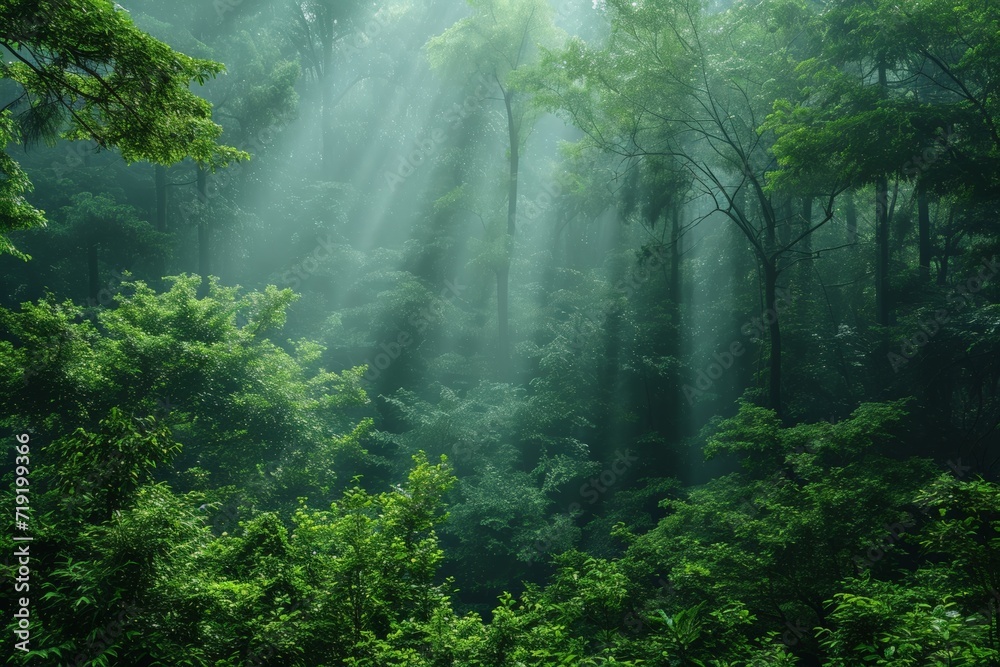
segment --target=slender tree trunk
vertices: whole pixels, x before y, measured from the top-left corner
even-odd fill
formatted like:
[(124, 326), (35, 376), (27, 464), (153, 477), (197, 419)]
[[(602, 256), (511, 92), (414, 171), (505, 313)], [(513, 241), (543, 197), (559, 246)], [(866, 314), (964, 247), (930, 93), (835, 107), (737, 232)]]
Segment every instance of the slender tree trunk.
[(876, 181), (876, 246), (875, 281), (876, 323), (886, 327), (890, 322), (890, 300), (889, 261), (890, 255), (889, 238), (888, 178), (881, 174)]
[(497, 302), (499, 345), (499, 359), (501, 374), (505, 371), (509, 356), (509, 264), (505, 264), (496, 270), (497, 286)]
[(210, 235), (208, 213), (206, 206), (208, 201), (207, 188), (207, 171), (202, 167), (198, 167), (197, 180), (198, 199), (201, 206), (199, 211), (198, 230), (198, 268), (201, 279), (199, 294), (203, 297), (208, 295), (210, 268)]
[[(764, 321), (768, 326), (769, 343), (770, 347), (768, 383), (768, 407), (774, 410), (779, 417), (782, 415), (781, 392), (782, 371), (781, 360), (781, 349), (782, 345), (776, 295), (780, 255), (777, 251), (777, 242), (776, 235), (778, 223), (777, 217), (779, 214), (764, 193), (759, 186), (756, 193), (765, 227), (765, 233), (763, 253), (758, 256), (764, 279), (765, 300)], [(783, 228), (788, 226), (788, 214), (789, 202), (784, 198), (778, 207), (783, 220)]]
[(506, 254), (501, 268), (497, 270), (497, 288), (499, 355), (499, 367), (503, 373), (508, 370), (510, 355), (509, 320), (509, 291), (510, 255), (513, 245), (512, 241), (515, 231), (517, 207), (519, 157), (519, 136), (513, 112), (513, 91), (504, 90), (504, 100), (508, 123), (509, 141), (509, 170), (508, 193), (507, 238)]
[(768, 407), (775, 411), (780, 418), (782, 414), (781, 389), (782, 375), (781, 352), (782, 344), (776, 294), (778, 273), (775, 261), (771, 259), (764, 263), (765, 301), (764, 322), (768, 323), (770, 348), (768, 387)]
[(98, 247), (97, 243), (92, 241), (88, 245), (87, 249), (88, 271), (88, 305), (95, 306), (99, 305), (99, 297), (100, 287), (99, 274)]
[(791, 234), (792, 228), (791, 226), (793, 214), (792, 202), (790, 197), (781, 197), (778, 204), (778, 213), (781, 219), (777, 221), (778, 235), (781, 246), (787, 246), (791, 241)]
[(857, 225), (857, 213), (853, 190), (849, 190), (846, 195), (845, 208), (847, 243), (852, 244), (856, 244), (858, 240)]
[[(683, 293), (681, 266), (681, 222), (682, 206), (677, 192), (670, 207), (670, 238), (668, 290), (668, 304), (670, 319), (670, 326), (667, 333), (668, 343), (665, 349), (666, 355), (679, 360), (683, 353), (682, 328), (681, 324)], [(667, 421), (665, 426), (667, 437), (678, 439), (682, 436), (683, 420), (683, 403), (679, 398), (668, 404), (666, 412)], [(655, 423), (652, 415), (657, 412), (653, 407), (650, 395), (648, 379), (644, 378), (647, 397), (649, 420), (650, 425)], [(682, 386), (678, 381), (677, 386)]]
[(680, 318), (681, 312), (682, 290), (680, 264), (681, 251), (680, 244), (681, 238), (680, 229), (681, 207), (680, 202), (675, 202), (671, 209), (670, 256), (670, 274), (669, 291), (671, 323), (676, 333), (672, 348), (679, 349)]
[[(878, 176), (875, 184), (876, 206), (876, 249), (875, 280), (876, 321), (879, 325), (886, 326), (890, 324), (890, 295), (889, 266), (890, 251), (889, 246), (889, 220), (888, 177), (883, 174)], [(878, 71), (879, 85), (884, 97), (887, 93), (887, 76), (885, 63), (880, 61)]]
[(948, 244), (946, 243), (944, 251), (940, 259), (939, 265), (939, 269), (937, 273), (937, 284), (940, 286), (946, 286), (948, 277), (949, 251)]
[[(804, 196), (802, 203), (802, 232), (807, 233), (812, 226), (814, 198), (811, 196)], [(811, 259), (807, 259), (801, 263), (800, 278), (805, 294), (810, 291), (809, 286), (812, 276), (813, 269)], [(798, 245), (800, 250), (808, 256), (812, 256), (812, 239), (811, 234), (807, 234)]]
[(568, 217), (568, 213), (564, 207), (557, 207), (556, 214), (552, 230), (551, 242), (552, 261), (546, 265), (543, 281), (543, 288), (550, 293), (556, 289), (556, 276), (558, 272), (558, 267), (563, 263), (560, 247), (564, 220)]
[(944, 287), (947, 283), (949, 270), (949, 262), (953, 246), (953, 224), (956, 210), (954, 206), (949, 206), (947, 221), (945, 224), (943, 235), (943, 245), (941, 254), (939, 260), (939, 270), (937, 276), (937, 284)]
[(322, 160), (324, 175), (328, 178), (333, 178), (335, 161), (334, 148), (334, 125), (333, 108), (335, 103), (333, 90), (331, 73), (333, 61), (333, 50), (332, 25), (331, 27), (331, 37), (323, 42), (323, 55), (322, 72), (320, 78), (320, 84), (322, 88), (322, 103), (321, 122)]
[(926, 190), (918, 183), (918, 216), (919, 238), (919, 276), (922, 282), (928, 282), (930, 279), (930, 263), (932, 251), (931, 244), (930, 226), (929, 203)]

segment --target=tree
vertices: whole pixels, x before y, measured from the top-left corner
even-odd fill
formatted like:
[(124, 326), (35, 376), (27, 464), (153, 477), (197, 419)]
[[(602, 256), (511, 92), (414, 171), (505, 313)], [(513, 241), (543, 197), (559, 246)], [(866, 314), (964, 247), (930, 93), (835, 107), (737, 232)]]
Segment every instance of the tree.
[[(749, 8), (740, 6), (710, 19), (701, 15), (701, 3), (694, 0), (661, 0), (639, 4), (616, 0), (607, 3), (614, 19), (608, 47), (598, 50), (576, 40), (565, 50), (545, 57), (545, 73), (530, 84), (540, 105), (564, 111), (596, 147), (628, 159), (669, 158), (691, 175), (698, 193), (706, 198), (710, 210), (700, 221), (717, 212), (738, 228), (756, 258), (763, 294), (761, 309), (768, 324), (769, 350), (766, 401), (774, 410), (782, 411), (782, 342), (778, 297), (780, 277), (790, 265), (828, 250), (809, 248), (805, 240), (833, 218), (833, 203), (846, 184), (833, 179), (805, 183), (773, 182), (773, 133), (762, 125), (770, 103), (777, 94), (793, 92), (793, 68), (811, 52), (808, 11), (795, 3), (778, 0)], [(790, 210), (790, 200), (800, 187), (822, 204), (823, 214), (792, 231), (792, 223), (802, 218)], [(761, 43), (768, 44), (768, 58), (759, 53)], [(743, 51), (741, 45), (753, 45), (754, 53)]]
[(17, 127), (12, 118), (9, 110), (5, 109), (0, 116), (0, 174), (2, 178), (0, 182), (0, 254), (7, 253), (28, 260), (28, 256), (18, 251), (8, 238), (7, 232), (28, 229), (44, 225), (44, 214), (26, 201), (23, 195), (32, 189), (31, 182), (15, 160), (6, 152), (7, 145), (19, 138)]
[[(990, 3), (973, 0), (963, 5), (961, 22), (946, 18), (959, 10), (949, 3), (935, 1), (904, 9), (895, 3), (839, 0), (817, 18), (817, 29), (822, 32), (824, 49), (800, 68), (813, 95), (794, 104), (778, 99), (773, 127), (779, 135), (775, 148), (780, 168), (777, 177), (846, 179), (853, 187), (872, 185), (875, 191), (875, 322), (883, 327), (893, 322), (894, 305), (891, 278), (892, 243), (890, 223), (899, 207), (901, 189), (912, 183), (918, 221), (918, 274), (927, 279), (933, 250), (929, 206), (931, 197), (961, 192), (971, 200), (995, 200), (998, 140), (998, 110), (994, 101), (996, 83), (986, 71), (1000, 50), (993, 30), (999, 17)], [(947, 248), (936, 252), (942, 268), (947, 262)], [(816, 161), (816, 155), (830, 156)]]
[[(166, 166), (189, 156), (212, 169), (247, 157), (244, 152), (216, 143), (223, 129), (211, 120), (211, 106), (188, 89), (191, 82), (202, 83), (224, 70), (220, 63), (188, 57), (136, 28), (127, 13), (108, 0), (85, 0), (81, 2), (9, 0), (0, 4), (0, 44), (14, 59), (0, 67), (0, 75), (17, 85), (19, 93), (4, 106), (4, 118), (16, 117), (16, 131), (7, 119), (0, 135), (5, 144), (16, 137), (29, 143), (42, 139), (95, 140), (102, 149), (117, 149), (127, 162), (145, 160)], [(16, 206), (0, 222), (0, 250), (11, 250), (7, 232), (41, 222), (40, 212), (29, 210), (15, 197), (27, 187), (7, 165), (0, 165), (12, 179), (5, 189), (17, 188), (13, 204), (4, 202), (5, 207)]]
[(506, 233), (499, 237), (503, 243), (497, 268), (498, 367), (505, 373), (510, 355), (509, 308), (510, 250), (516, 227), (517, 215), (518, 178), (520, 162), (519, 152), (529, 125), (529, 108), (522, 104), (517, 94), (514, 73), (538, 59), (540, 47), (553, 46), (557, 39), (549, 5), (542, 0), (469, 0), (474, 12), (428, 42), (427, 51), (432, 67), (447, 71), (450, 78), (470, 85), (479, 77), (498, 92), (503, 103), (508, 135), (508, 161)]
[(360, 2), (338, 0), (306, 0), (293, 3), (293, 37), (306, 71), (316, 82), (321, 92), (321, 123), (322, 161), (327, 174), (333, 173), (333, 166), (338, 159), (334, 151), (335, 123), (334, 109), (345, 93), (363, 77), (358, 77), (338, 94), (335, 90), (335, 48), (339, 42), (349, 37), (355, 29), (355, 21), (363, 8)]

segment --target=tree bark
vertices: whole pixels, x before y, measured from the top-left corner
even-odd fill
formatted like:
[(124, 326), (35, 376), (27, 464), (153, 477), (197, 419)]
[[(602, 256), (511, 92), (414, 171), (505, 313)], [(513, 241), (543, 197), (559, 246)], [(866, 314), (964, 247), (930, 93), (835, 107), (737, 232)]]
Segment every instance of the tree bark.
[(791, 242), (792, 236), (792, 223), (793, 211), (792, 202), (790, 197), (781, 197), (778, 204), (777, 209), (780, 216), (780, 220), (776, 221), (779, 240), (782, 246), (786, 246)]
[(323, 3), (321, 18), (325, 24), (319, 33), (322, 51), (321, 56), (321, 70), (318, 77), (321, 88), (321, 161), (325, 178), (333, 181), (336, 177), (336, 156), (334, 152), (335, 137), (334, 126), (334, 108), (340, 98), (333, 91), (334, 47), (338, 33), (337, 12), (334, 8), (340, 3), (327, 1)]
[[(805, 233), (811, 229), (813, 216), (813, 210), (814, 198), (811, 196), (804, 196), (802, 203), (802, 232)], [(812, 275), (812, 264), (811, 259), (804, 259), (800, 268), (800, 279), (803, 286), (803, 291), (808, 293)], [(812, 252), (812, 239), (811, 234), (807, 234), (800, 242), (804, 258), (807, 256), (811, 258)]]
[(919, 276), (921, 281), (926, 282), (930, 281), (930, 265), (932, 250), (931, 243), (929, 205), (927, 193), (925, 189), (918, 184), (918, 211), (919, 245)]
[(670, 257), (670, 275), (669, 292), (671, 319), (671, 323), (676, 333), (675, 340), (672, 348), (679, 349), (680, 316), (681, 312), (682, 290), (680, 263), (681, 252), (680, 245), (681, 236), (680, 231), (681, 206), (679, 202), (675, 202), (671, 208)]
[(508, 371), (510, 356), (509, 318), (509, 290), (510, 258), (509, 254), (512, 250), (512, 240), (515, 232), (517, 205), (519, 158), (519, 137), (513, 111), (513, 92), (502, 88), (508, 124), (509, 142), (508, 208), (506, 238), (506, 253), (501, 267), (497, 271), (498, 343), (498, 360), (501, 373)]
[[(890, 254), (889, 243), (889, 220), (888, 179), (885, 174), (880, 174), (875, 181), (876, 244), (875, 282), (876, 320), (877, 324), (885, 326), (890, 325), (890, 300), (889, 261)], [(879, 85), (883, 95), (887, 95), (887, 79), (886, 66), (884, 62), (880, 62), (878, 67)]]
[(765, 303), (765, 310), (764, 317), (769, 329), (770, 354), (769, 358), (768, 405), (778, 416), (782, 416), (781, 388), (782, 378), (781, 350), (782, 346), (781, 334), (776, 295), (778, 273), (775, 261), (772, 259), (764, 263)]
[(857, 213), (853, 191), (851, 190), (846, 193), (845, 211), (846, 225), (847, 243), (852, 244), (856, 244), (858, 240), (857, 225)]
[(322, 88), (321, 136), (322, 146), (322, 161), (324, 173), (328, 178), (332, 178), (335, 165), (333, 115), (334, 97), (330, 72), (333, 60), (333, 45), (332, 38), (323, 43), (323, 58), (322, 73), (320, 77), (320, 84)]
[(889, 247), (888, 180), (886, 176), (880, 175), (876, 180), (876, 246), (875, 281), (876, 323), (886, 327), (890, 322), (890, 296), (889, 265), (890, 251)]

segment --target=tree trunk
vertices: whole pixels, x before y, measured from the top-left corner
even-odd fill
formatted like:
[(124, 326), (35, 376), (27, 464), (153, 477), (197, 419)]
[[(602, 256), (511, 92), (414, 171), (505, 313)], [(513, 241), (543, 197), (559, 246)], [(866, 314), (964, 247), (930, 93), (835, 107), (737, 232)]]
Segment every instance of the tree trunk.
[(926, 282), (930, 281), (930, 263), (932, 251), (930, 233), (930, 222), (928, 197), (925, 189), (918, 184), (918, 216), (919, 238), (919, 276), (921, 281)]
[(681, 235), (680, 230), (681, 206), (679, 202), (675, 202), (671, 208), (670, 257), (670, 274), (669, 291), (671, 324), (676, 333), (674, 343), (670, 348), (679, 350), (680, 316), (681, 312), (682, 290), (680, 264), (681, 251), (680, 246)]
[(513, 112), (513, 91), (503, 90), (508, 125), (509, 139), (509, 167), (506, 254), (501, 268), (497, 270), (497, 289), (499, 349), (498, 362), (502, 373), (508, 370), (510, 355), (509, 320), (509, 290), (510, 254), (513, 245), (512, 241), (515, 231), (517, 206), (519, 155), (519, 136)]
[[(810, 196), (804, 196), (802, 203), (802, 233), (807, 235), (799, 242), (800, 250), (804, 253), (803, 257), (811, 257), (812, 253), (812, 245), (811, 234), (807, 234), (812, 225), (814, 197)], [(800, 278), (805, 293), (810, 292), (809, 285), (811, 281), (813, 267), (810, 259), (806, 259), (801, 263)]]
[(937, 284), (944, 287), (947, 283), (948, 277), (948, 267), (950, 255), (950, 244), (946, 242), (945, 247), (939, 262), (939, 269), (937, 275)]
[(509, 264), (505, 264), (496, 270), (497, 286), (497, 307), (499, 342), (498, 359), (499, 367), (502, 376), (506, 371), (509, 357)]
[(792, 223), (793, 211), (792, 202), (790, 197), (781, 197), (778, 204), (778, 214), (781, 218), (775, 222), (777, 223), (779, 240), (782, 247), (786, 246), (791, 242), (792, 234)]
[(876, 323), (886, 327), (890, 322), (890, 308), (889, 301), (890, 297), (889, 266), (890, 251), (889, 244), (889, 231), (888, 180), (886, 176), (880, 175), (876, 181), (876, 245), (875, 280)]
[(858, 240), (857, 225), (857, 214), (853, 190), (849, 190), (846, 194), (845, 208), (847, 243), (852, 244), (856, 244)]
[(323, 42), (323, 57), (322, 70), (320, 78), (320, 84), (322, 88), (321, 137), (322, 144), (321, 153), (324, 175), (331, 180), (334, 174), (335, 157), (334, 152), (334, 127), (333, 116), (334, 98), (331, 73), (333, 60), (333, 28), (331, 24), (330, 28), (331, 32), (330, 38)]
[(209, 224), (207, 206), (208, 201), (207, 188), (207, 171), (202, 167), (198, 167), (197, 182), (198, 198), (200, 205), (198, 225), (198, 268), (201, 281), (199, 292), (201, 298), (208, 295), (210, 269)]
[[(879, 325), (886, 326), (890, 324), (890, 302), (889, 259), (890, 255), (889, 242), (889, 220), (888, 177), (883, 174), (877, 177), (875, 185), (876, 203), (876, 247), (875, 282), (876, 321)], [(878, 67), (879, 85), (883, 95), (887, 96), (887, 76), (885, 62), (880, 62)]]
[(782, 345), (776, 293), (778, 272), (774, 259), (770, 259), (764, 263), (765, 303), (764, 322), (768, 324), (770, 348), (768, 388), (768, 407), (775, 411), (778, 416), (782, 416), (781, 389), (782, 374), (781, 355), (781, 349)]

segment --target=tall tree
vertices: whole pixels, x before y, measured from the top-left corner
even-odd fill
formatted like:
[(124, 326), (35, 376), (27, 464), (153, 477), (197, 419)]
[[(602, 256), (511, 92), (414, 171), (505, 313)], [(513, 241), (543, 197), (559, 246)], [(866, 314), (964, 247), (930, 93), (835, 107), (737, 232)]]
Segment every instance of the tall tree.
[[(808, 12), (793, 2), (768, 2), (707, 18), (696, 0), (658, 0), (637, 5), (623, 0), (608, 1), (614, 24), (607, 48), (598, 51), (578, 41), (546, 59), (547, 74), (533, 82), (532, 89), (545, 106), (564, 109), (595, 145), (621, 156), (669, 156), (687, 170), (711, 205), (708, 215), (719, 212), (740, 230), (756, 258), (763, 285), (762, 308), (769, 336), (767, 404), (780, 413), (782, 406), (781, 327), (778, 316), (779, 280), (790, 259), (802, 253), (803, 241), (832, 218), (834, 197), (844, 188), (839, 180), (806, 183), (824, 212), (808, 225), (792, 227), (792, 221), (799, 218), (787, 204), (791, 195), (804, 185), (794, 181), (773, 182), (772, 134), (763, 125), (767, 100), (783, 93), (794, 93), (792, 71), (813, 49)], [(773, 56), (766, 58), (758, 53), (762, 43)], [(744, 204), (746, 196), (755, 203), (752, 210)], [(746, 44), (754, 44), (755, 53), (746, 52)]]
[[(351, 36), (357, 29), (355, 21), (360, 15), (363, 5), (355, 0), (305, 0), (292, 4), (294, 16), (293, 39), (302, 59), (306, 71), (316, 82), (320, 90), (321, 100), (321, 123), (322, 159), (326, 173), (330, 175), (337, 160), (335, 152), (335, 122), (334, 109), (346, 90), (338, 91), (335, 87), (335, 53), (338, 42)], [(346, 85), (348, 89), (357, 83), (359, 78)]]
[(473, 13), (427, 43), (428, 56), (433, 67), (447, 72), (450, 78), (472, 85), (482, 79), (498, 93), (503, 104), (507, 127), (508, 167), (507, 190), (506, 245), (500, 266), (496, 269), (499, 367), (505, 370), (510, 354), (509, 307), (510, 252), (516, 225), (520, 151), (529, 122), (530, 107), (521, 103), (517, 91), (514, 73), (537, 60), (540, 47), (553, 46), (557, 40), (557, 33), (552, 21), (552, 10), (545, 0), (469, 0)]

